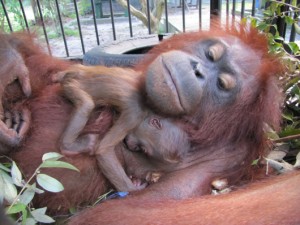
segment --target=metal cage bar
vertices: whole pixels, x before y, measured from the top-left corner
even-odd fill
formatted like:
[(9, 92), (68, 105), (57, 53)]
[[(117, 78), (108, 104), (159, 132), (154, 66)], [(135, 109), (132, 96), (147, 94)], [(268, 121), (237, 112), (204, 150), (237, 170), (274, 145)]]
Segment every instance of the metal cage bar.
[(252, 7), (251, 16), (255, 16), (255, 8), (256, 0), (252, 0)]
[[(210, 7), (210, 13), (211, 19), (210, 26), (215, 25), (221, 21), (230, 25), (234, 25), (235, 16), (239, 15), (240, 18), (244, 18), (248, 14), (255, 15), (257, 5), (255, 0), (243, 0), (239, 1), (235, 0), (225, 0), (224, 5), (226, 8), (223, 13), (226, 17), (220, 17), (222, 0), (213, 0), (206, 2), (202, 0), (179, 0), (180, 5), (171, 4), (169, 0), (162, 0), (165, 5), (164, 13), (165, 25), (164, 23), (165, 32), (185, 32), (190, 29), (190, 23), (186, 23), (192, 14), (194, 22), (193, 29), (197, 29), (201, 30), (204, 26), (209, 25), (209, 21), (203, 19), (202, 17), (207, 15), (202, 8), (206, 9)], [(88, 43), (85, 44), (83, 37), (85, 26), (80, 25), (82, 20), (91, 21), (86, 25), (95, 30), (92, 35), (96, 36), (97, 45), (100, 45), (100, 38), (103, 34), (99, 32), (99, 22), (95, 15), (103, 17), (107, 24), (106, 16), (110, 17), (109, 26), (111, 25), (113, 40), (118, 39), (115, 21), (126, 21), (128, 19), (129, 27), (125, 32), (130, 32), (130, 38), (134, 36), (133, 32), (135, 23), (132, 16), (131, 5), (136, 4), (140, 4), (138, 0), (126, 0), (127, 6), (122, 13), (116, 13), (116, 10), (121, 10), (116, 6), (117, 0), (90, 0), (90, 13), (89, 17), (83, 19), (79, 14), (79, 8), (78, 0), (73, 0), (67, 5), (72, 7), (71, 10), (75, 9), (77, 24), (81, 43), (82, 53), (85, 54), (85, 49)], [(66, 34), (66, 26), (63, 17), (62, 6), (58, 0), (53, 1), (55, 13), (58, 23), (56, 24), (58, 32), (62, 34), (61, 41), (61, 46), (64, 46), (66, 57), (70, 57), (70, 46)], [(48, 16), (46, 22), (45, 10), (45, 6), (41, 0), (36, 0), (36, 20), (40, 22), (48, 49), (49, 53), (52, 54), (48, 38), (50, 33), (48, 26)], [(142, 6), (142, 12), (147, 19), (146, 26), (143, 32), (148, 32), (150, 34), (155, 33), (152, 22), (153, 4), (155, 0), (144, 0)], [(291, 42), (300, 39), (293, 25), (290, 30), (283, 19), (277, 18), (276, 23), (279, 33), (284, 37), (286, 36)], [(3, 12), (6, 29), (12, 31), (19, 29), (15, 27), (16, 23), (13, 19), (11, 9), (8, 1), (2, 0), (0, 9)], [(22, 0), (17, 0), (20, 8), (20, 18), (25, 20), (20, 22), (25, 30), (25, 25), (28, 32), (30, 32), (30, 25), (28, 19), (27, 9), (24, 5)], [(285, 8), (284, 11), (295, 18), (299, 17), (299, 13), (295, 13), (291, 7)], [(128, 13), (128, 18), (119, 19), (117, 16), (123, 16)], [(250, 8), (249, 12), (245, 10), (246, 6)], [(176, 13), (176, 19), (171, 13)], [(297, 0), (297, 4), (300, 4), (300, 0)], [(106, 10), (106, 14), (101, 13)], [(287, 0), (287, 3), (291, 2)], [(217, 19), (212, 19), (214, 17)]]
[(164, 0), (165, 4), (165, 22), (166, 24), (165, 25), (166, 33), (170, 32), (169, 31), (169, 27), (168, 12), (168, 5), (167, 0)]
[(81, 25), (79, 15), (78, 8), (76, 0), (73, 0), (74, 5), (75, 9), (75, 10), (77, 21), (78, 28), (79, 32), (81, 45), (83, 54), (85, 54), (85, 48), (84, 44), (83, 39), (81, 28)]
[(39, 0), (35, 1), (37, 2), (37, 5), (41, 21), (42, 25), (45, 38), (46, 41), (49, 54), (52, 55), (52, 54), (49, 43), (47, 32), (45, 27), (44, 20), (41, 8), (40, 2)]
[(151, 26), (151, 22), (150, 9), (150, 5), (149, 0), (146, 1), (147, 5), (146, 3), (147, 11), (148, 25), (148, 31), (150, 35), (152, 33)]
[(202, 0), (198, 0), (198, 8), (199, 22), (199, 30), (203, 29), (202, 28)]
[(13, 30), (8, 14), (3, 0), (1, 0), (1, 4), (6, 18), (10, 31), (13, 32)]
[(110, 11), (111, 19), (112, 26), (113, 32), (113, 39), (116, 40), (116, 32), (115, 28), (114, 15), (113, 11), (112, 0), (109, 0)]
[(96, 21), (95, 8), (94, 2), (95, 1), (91, 0), (91, 7), (93, 16), (93, 20), (95, 29), (95, 33), (97, 44), (98, 45), (100, 45), (100, 43), (98, 31), (97, 20)]
[(127, 5), (128, 17), (129, 25), (130, 33), (130, 37), (133, 37), (133, 35), (132, 22), (131, 17), (130, 4), (130, 0), (127, 0)]
[(64, 43), (66, 54), (68, 58), (69, 56), (68, 46), (67, 44), (65, 34), (63, 25), (62, 20), (60, 13), (60, 9), (59, 7), (58, 0), (55, 0), (55, 3), (56, 7), (59, 20), (61, 30)]
[(241, 18), (244, 18), (245, 8), (245, 0), (242, 0), (241, 3)]
[(25, 24), (27, 31), (30, 32), (28, 23), (26, 15), (24, 9), (23, 4), (21, 0), (19, 0), (20, 7), (21, 9)]
[(185, 28), (186, 25), (185, 16), (185, 0), (181, 0), (182, 12), (182, 20), (183, 26), (182, 24), (183, 32), (187, 31), (186, 30), (186, 26)]

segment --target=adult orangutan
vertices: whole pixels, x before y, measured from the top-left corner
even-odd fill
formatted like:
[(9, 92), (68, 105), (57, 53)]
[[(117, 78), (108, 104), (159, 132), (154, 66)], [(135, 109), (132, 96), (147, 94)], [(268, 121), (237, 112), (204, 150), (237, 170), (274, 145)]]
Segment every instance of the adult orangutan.
[[(252, 160), (257, 158), (264, 152), (265, 144), (264, 127), (266, 123), (275, 128), (279, 126), (280, 114), (277, 88), (274, 75), (280, 71), (280, 64), (277, 59), (269, 55), (267, 49), (267, 42), (264, 36), (251, 29), (241, 27), (237, 30), (201, 32), (178, 35), (155, 47), (150, 53), (148, 58), (134, 68), (140, 74), (142, 83), (141, 93), (149, 108), (153, 108), (156, 114), (175, 117), (180, 128), (188, 134), (190, 145), (189, 151), (175, 168), (163, 174), (158, 182), (135, 194), (141, 202), (166, 198), (180, 199), (209, 193), (211, 183), (214, 179), (226, 178), (231, 184), (245, 175), (249, 175), (249, 170)], [(32, 120), (30, 129), (23, 144), (11, 156), (19, 165), (28, 178), (40, 163), (42, 154), (51, 151), (58, 151), (58, 143), (72, 113), (72, 104), (62, 96), (60, 85), (49, 83), (51, 75), (67, 68), (69, 64), (50, 57), (38, 50), (32, 41), (26, 41), (26, 47), (35, 51), (27, 55), (28, 49), (20, 49), (30, 74), (33, 96), (21, 104), (30, 108)], [(70, 207), (91, 202), (108, 189), (110, 186), (99, 171), (94, 156), (79, 155), (74, 157), (66, 157), (66, 160), (72, 163), (80, 169), (80, 173), (58, 169), (49, 171), (49, 174), (61, 180), (66, 188), (61, 194), (44, 193), (36, 203), (46, 204), (52, 212), (66, 210)], [(126, 150), (123, 145), (117, 146), (119, 159), (128, 176), (144, 179), (147, 172), (160, 169), (141, 153)], [(112, 112), (108, 109), (100, 108), (100, 114), (95, 112), (83, 133), (99, 133), (99, 141), (111, 126)]]
[(300, 192), (299, 188), (300, 182), (300, 173), (296, 172), (282, 176), (270, 178), (262, 182), (258, 182), (247, 187), (229, 194), (214, 196), (205, 196), (189, 199), (177, 201), (171, 200), (162, 200), (154, 201), (150, 199), (147, 201), (141, 201), (136, 197), (119, 200), (113, 200), (105, 202), (93, 208), (86, 210), (70, 219), (68, 224), (73, 225), (95, 225), (108, 224), (112, 225), (125, 224), (135, 225), (146, 224), (156, 225), (160, 224), (169, 225), (208, 225), (212, 224), (249, 225), (260, 224), (264, 225), (271, 224), (275, 224), (296, 225), (300, 223), (300, 210), (299, 206), (300, 196)]
[[(0, 86), (0, 96), (2, 97), (4, 93), (5, 87), (16, 80), (19, 84), (24, 94), (23, 95), (28, 97), (31, 93), (31, 88), (30, 84), (28, 71), (25, 65), (22, 57), (18, 51), (18, 40), (14, 38), (11, 38), (7, 35), (0, 33), (1, 37), (0, 48), (0, 60), (1, 64), (0, 73), (0, 77), (1, 81)], [(0, 153), (7, 153), (9, 149), (18, 145), (19, 145), (25, 134), (27, 132), (30, 121), (30, 114), (27, 109), (23, 107), (21, 110), (23, 112), (14, 111), (13, 113), (5, 112), (4, 111), (2, 103), (0, 105), (0, 130), (2, 131), (0, 134)], [(6, 102), (6, 107), (8, 107), (8, 102)]]

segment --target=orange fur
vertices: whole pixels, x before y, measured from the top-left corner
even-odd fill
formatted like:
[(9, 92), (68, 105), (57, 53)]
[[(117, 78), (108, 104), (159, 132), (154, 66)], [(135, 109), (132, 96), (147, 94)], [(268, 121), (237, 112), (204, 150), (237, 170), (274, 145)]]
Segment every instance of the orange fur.
[(243, 190), (239, 190), (231, 193), (217, 196), (208, 196), (178, 201), (171, 200), (157, 201), (150, 200), (146, 201), (142, 201), (138, 198), (130, 198), (122, 200), (111, 200), (97, 206), (92, 209), (88, 209), (70, 219), (68, 224), (73, 225), (81, 225), (108, 224), (112, 225), (123, 224), (127, 224), (136, 225), (141, 224), (162, 225), (171, 225), (175, 224), (182, 225), (211, 225), (219, 224), (242, 225), (267, 225), (276, 224), (295, 225), (300, 223), (300, 210), (299, 206), (300, 196), (300, 173), (298, 172), (281, 176), (257, 183)]
[[(258, 69), (257, 87), (247, 87), (246, 83), (241, 88), (246, 88), (250, 94), (243, 90), (237, 97), (236, 103), (228, 107), (220, 108), (216, 111), (209, 111), (211, 105), (202, 105), (197, 112), (186, 118), (178, 118), (178, 122), (185, 131), (189, 133), (192, 146), (184, 165), (180, 168), (167, 174), (157, 183), (150, 186), (141, 192), (135, 194), (140, 205), (151, 200), (158, 200), (170, 198), (180, 199), (193, 197), (209, 193), (212, 178), (226, 177), (232, 182), (238, 181), (244, 176), (248, 176), (252, 161), (257, 158), (263, 153), (266, 139), (263, 132), (263, 127), (265, 122), (277, 127), (280, 120), (280, 112), (278, 100), (278, 89), (274, 80), (273, 74), (280, 72), (280, 68), (273, 66), (266, 69), (264, 63), (268, 65), (277, 60), (267, 54), (266, 40), (264, 36), (252, 30), (247, 33), (242, 30), (238, 35), (235, 30), (229, 34), (224, 31), (217, 31), (178, 35), (154, 48), (148, 59), (138, 65), (135, 69), (143, 71), (156, 56), (171, 49), (180, 49), (192, 53), (194, 44), (205, 38), (224, 37), (231, 38), (231, 34), (241, 38), (242, 42), (253, 49), (261, 58), (262, 63)], [(33, 95), (27, 100), (18, 103), (28, 106), (32, 113), (32, 121), (30, 130), (23, 145), (18, 148), (11, 156), (20, 166), (26, 177), (29, 178), (41, 161), (41, 157), (44, 153), (52, 151), (59, 151), (57, 144), (64, 128), (69, 120), (72, 109), (72, 104), (62, 97), (60, 87), (52, 83), (51, 75), (68, 68), (71, 63), (51, 57), (40, 50), (32, 38), (21, 36), (19, 50), (22, 54), (26, 65), (30, 73)], [(67, 211), (71, 207), (93, 202), (99, 195), (104, 193), (110, 186), (97, 167), (95, 158), (84, 155), (64, 158), (72, 163), (80, 169), (81, 173), (59, 169), (48, 169), (49, 173), (63, 182), (65, 189), (62, 193), (56, 194), (45, 193), (36, 201), (38, 207), (47, 205), (49, 210), (53, 213), (59, 214)], [(129, 171), (143, 170), (146, 166), (138, 161), (137, 157), (126, 158), (127, 151), (122, 149), (119, 158), (123, 159), (124, 167)], [(101, 125), (93, 126), (92, 120), (90, 129), (104, 136), (111, 124), (111, 115), (108, 114)], [(153, 207), (155, 212), (156, 203), (151, 203)], [(244, 101), (248, 104), (246, 109), (243, 105)], [(255, 88), (257, 94), (250, 91)], [(5, 98), (10, 98), (9, 93)], [(200, 211), (205, 207), (201, 206)], [(239, 57), (243, 59), (243, 54)], [(93, 214), (93, 219), (97, 216)]]

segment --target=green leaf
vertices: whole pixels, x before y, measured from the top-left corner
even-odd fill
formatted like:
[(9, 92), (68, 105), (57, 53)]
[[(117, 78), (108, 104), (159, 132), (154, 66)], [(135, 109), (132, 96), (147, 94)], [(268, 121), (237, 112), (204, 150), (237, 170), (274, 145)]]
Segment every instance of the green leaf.
[[(298, 77), (297, 75), (295, 78), (289, 80), (288, 82), (285, 86), (284, 92), (285, 91), (291, 87), (291, 86), (296, 85), (297, 85), (297, 83), (300, 79), (299, 75)], [(296, 64), (294, 62), (291, 63)]]
[(55, 161), (63, 157), (64, 156), (56, 152), (47, 152), (49, 153), (45, 153), (42, 158), (43, 161), (50, 160)]
[(280, 11), (280, 7), (278, 7), (278, 3), (273, 1), (272, 3), (271, 1), (271, 4), (269, 8), (271, 12), (274, 12), (272, 13), (276, 12), (280, 14), (281, 10)]
[(43, 168), (65, 168), (77, 171), (79, 172), (79, 170), (74, 166), (66, 162), (60, 161), (44, 161), (41, 165), (40, 167)]
[(246, 24), (247, 24), (248, 19), (249, 18), (245, 17), (241, 19), (241, 24), (245, 25)]
[(262, 22), (263, 23), (259, 23), (259, 25), (257, 27), (258, 30), (264, 31), (268, 26), (267, 24)]
[(299, 47), (296, 43), (292, 42), (288, 43), (289, 48), (291, 49), (293, 53), (295, 53), (299, 51)]
[(284, 41), (284, 38), (279, 35), (275, 35), (274, 38), (276, 40), (280, 41)]
[(43, 223), (52, 223), (56, 221), (54, 220), (50, 217), (46, 215), (45, 214), (47, 208), (45, 207), (43, 208), (37, 209), (31, 212), (31, 214), (36, 221)]
[(33, 218), (27, 218), (25, 224), (26, 225), (36, 225), (37, 223), (37, 221)]
[(291, 114), (283, 113), (282, 116), (283, 118), (292, 122), (293, 122), (293, 115)]
[(10, 203), (12, 203), (17, 196), (17, 190), (15, 186), (12, 181), (11, 177), (5, 172), (1, 170), (0, 171), (0, 180), (2, 184), (2, 188), (3, 188), (1, 191), (3, 195), (3, 198)]
[(0, 171), (0, 176), (2, 176), (4, 184), (5, 183), (13, 184), (13, 180), (12, 179), (6, 172), (2, 171)]
[(266, 10), (263, 12), (264, 16), (269, 16), (267, 17), (273, 16), (273, 12), (270, 11), (272, 10)]
[(36, 213), (37, 214), (45, 214), (47, 209), (47, 207), (42, 207), (44, 208), (39, 208), (32, 211), (30, 212), (34, 214)]
[[(26, 222), (25, 221), (27, 220), (28, 212), (29, 211), (27, 208), (23, 210), (22, 213), (22, 221)], [(25, 223), (23, 223), (23, 224), (24, 224)]]
[(299, 168), (300, 168), (300, 153), (299, 151), (296, 157), (296, 161), (294, 165), (294, 167)]
[(19, 199), (19, 202), (24, 203), (22, 204), (28, 205), (32, 200), (35, 194), (35, 193), (34, 189), (29, 189), (29, 188), (25, 190), (22, 194)]
[(291, 90), (291, 94), (296, 95), (296, 94), (300, 94), (300, 87), (299, 89), (298, 85), (294, 85)]
[(22, 175), (19, 169), (14, 161), (12, 162), (11, 173), (12, 179), (14, 184), (20, 187), (24, 186), (22, 184)]
[[(36, 192), (34, 193), (41, 194), (45, 192), (45, 191), (41, 189), (37, 188), (36, 187), (34, 191)], [(35, 184), (35, 183), (34, 182), (34, 184)]]
[(284, 18), (286, 23), (289, 25), (292, 25), (294, 23), (294, 19), (293, 18), (289, 16), (285, 16)]
[(37, 180), (38, 184), (46, 190), (52, 192), (59, 192), (63, 190), (64, 190), (64, 188), (62, 184), (56, 179), (52, 177), (45, 174), (38, 174), (37, 176)]
[(257, 19), (253, 18), (251, 20), (251, 25), (252, 27), (256, 27), (257, 25)]
[(41, 194), (45, 192), (45, 191), (36, 187), (36, 183), (31, 184), (33, 185), (26, 184), (28, 185), (26, 187), (31, 190), (38, 194)]
[(280, 132), (279, 136), (281, 137), (285, 137), (293, 135), (300, 134), (300, 129), (295, 129), (288, 127), (287, 126), (285, 130), (284, 128), (284, 130)]
[(259, 157), (258, 159), (254, 160), (253, 161), (251, 165), (253, 166), (258, 164), (258, 163), (260, 159)]
[(280, 138), (279, 137), (277, 133), (275, 132), (267, 132), (267, 137), (273, 140)]
[(300, 34), (300, 28), (298, 24), (296, 23), (294, 23), (296, 33), (299, 34)]
[(9, 208), (9, 211), (8, 209), (7, 214), (13, 214), (21, 212), (25, 210), (26, 210), (26, 205), (25, 205), (21, 203), (18, 203)]
[(7, 202), (12, 203), (17, 196), (17, 191), (16, 187), (12, 184), (7, 183), (5, 184), (4, 185), (4, 198)]
[(69, 211), (73, 216), (77, 211), (78, 210), (74, 207), (71, 207), (70, 209), (69, 207)]
[(0, 169), (1, 169), (7, 172), (10, 172), (10, 169), (6, 167), (1, 163), (0, 164)]
[(281, 7), (278, 7), (274, 10), (276, 11), (276, 15), (281, 16), (283, 19), (282, 10), (281, 12)]

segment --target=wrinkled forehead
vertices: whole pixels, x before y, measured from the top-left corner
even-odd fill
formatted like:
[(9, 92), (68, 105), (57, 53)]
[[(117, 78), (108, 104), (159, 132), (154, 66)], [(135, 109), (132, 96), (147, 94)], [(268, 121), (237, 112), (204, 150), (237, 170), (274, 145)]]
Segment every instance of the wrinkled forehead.
[(229, 59), (230, 62), (235, 69), (240, 75), (244, 76), (251, 75), (255, 75), (259, 73), (259, 71), (261, 64), (262, 53), (253, 49), (247, 45), (242, 42), (239, 38), (232, 36), (228, 36), (226, 37), (220, 38), (216, 38), (216, 41), (222, 43), (224, 46), (226, 54)]
[(247, 45), (242, 41), (238, 38), (234, 36), (228, 35), (229, 36), (215, 37), (207, 37), (198, 41), (195, 41), (193, 45), (187, 44), (185, 45), (185, 49), (191, 54), (196, 54), (201, 51), (207, 52), (214, 46), (218, 46), (213, 50), (221, 51), (223, 56), (223, 60), (232, 68), (238, 73), (242, 76), (257, 75), (259, 72), (261, 64), (262, 52), (256, 50)]

